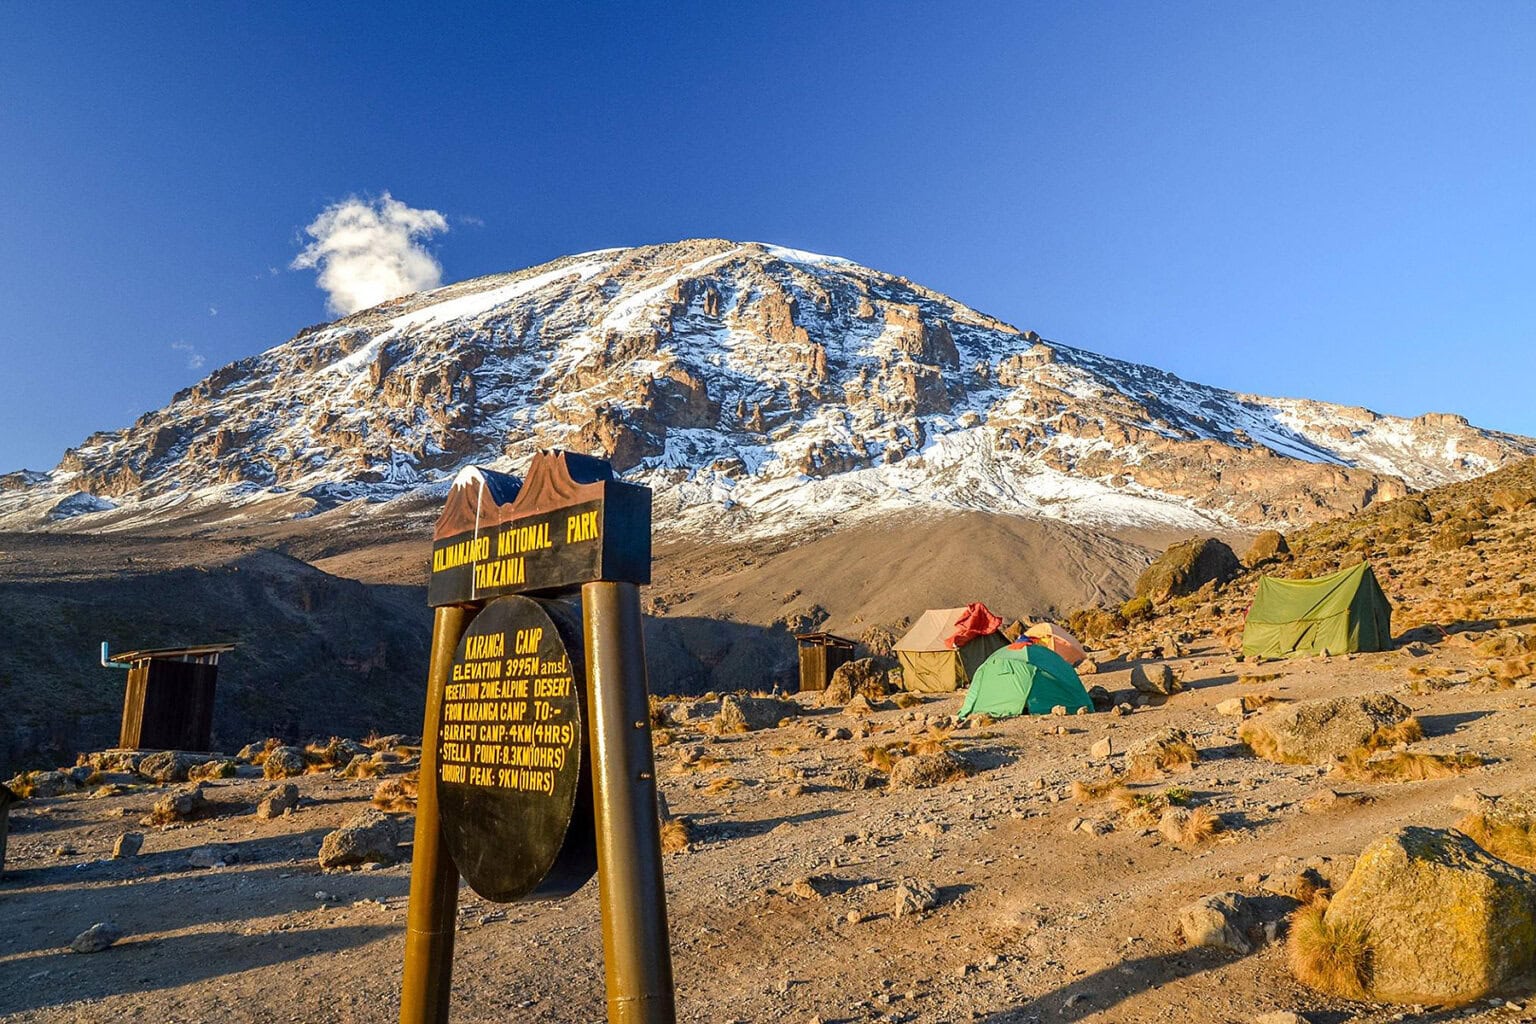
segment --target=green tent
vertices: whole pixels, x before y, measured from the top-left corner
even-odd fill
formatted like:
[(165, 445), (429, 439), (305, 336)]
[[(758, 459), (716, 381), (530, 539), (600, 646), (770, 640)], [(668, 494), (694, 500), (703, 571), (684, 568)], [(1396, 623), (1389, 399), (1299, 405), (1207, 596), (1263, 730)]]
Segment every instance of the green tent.
[(1288, 580), (1263, 576), (1244, 628), (1242, 649), (1245, 656), (1276, 658), (1307, 654), (1340, 654), (1349, 652), (1386, 650), (1391, 648), (1390, 605), (1367, 562), (1314, 580)]
[(1054, 706), (1064, 706), (1070, 713), (1082, 707), (1092, 711), (1092, 703), (1076, 672), (1062, 657), (1043, 645), (1028, 643), (1008, 646), (993, 653), (976, 671), (959, 714), (960, 717), (983, 713), (999, 718), (1025, 714), (1049, 715)]

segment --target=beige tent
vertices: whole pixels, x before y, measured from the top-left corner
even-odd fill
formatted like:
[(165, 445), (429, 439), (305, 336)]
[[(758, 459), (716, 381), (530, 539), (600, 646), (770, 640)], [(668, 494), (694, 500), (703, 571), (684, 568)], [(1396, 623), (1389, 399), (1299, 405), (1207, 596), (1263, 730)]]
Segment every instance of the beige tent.
[(1086, 653), (1077, 638), (1069, 631), (1054, 623), (1042, 622), (1029, 627), (1023, 635), (1033, 638), (1042, 645), (1048, 647), (1074, 667), (1086, 659)]
[(951, 692), (968, 687), (972, 675), (990, 654), (1008, 644), (1000, 632), (976, 636), (957, 650), (949, 646), (947, 640), (956, 633), (957, 625), (969, 609), (961, 607), (925, 611), (901, 640), (893, 646), (903, 670), (902, 684), (905, 690), (924, 692)]

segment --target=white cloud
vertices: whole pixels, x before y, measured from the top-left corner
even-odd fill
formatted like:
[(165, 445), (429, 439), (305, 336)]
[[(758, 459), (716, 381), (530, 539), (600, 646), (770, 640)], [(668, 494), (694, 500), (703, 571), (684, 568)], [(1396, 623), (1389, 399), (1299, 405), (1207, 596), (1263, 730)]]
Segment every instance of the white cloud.
[(188, 369), (199, 369), (203, 367), (206, 361), (204, 356), (191, 344), (184, 341), (171, 342), (170, 349), (186, 353), (186, 365)]
[(209, 317), (216, 317), (218, 314), (218, 307), (210, 305), (209, 308)]
[(345, 315), (407, 293), (437, 287), (441, 282), (442, 267), (421, 242), (448, 229), (447, 219), (438, 211), (412, 208), (385, 193), (374, 201), (353, 196), (327, 207), (305, 230), (312, 239), (290, 265), (294, 269), (317, 269), (317, 286), (328, 293), (328, 307), (337, 315)]

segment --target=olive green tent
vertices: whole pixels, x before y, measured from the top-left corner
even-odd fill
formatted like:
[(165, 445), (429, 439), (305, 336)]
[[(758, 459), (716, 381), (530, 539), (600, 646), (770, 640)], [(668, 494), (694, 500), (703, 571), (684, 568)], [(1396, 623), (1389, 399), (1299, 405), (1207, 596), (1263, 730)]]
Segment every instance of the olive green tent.
[(1244, 628), (1242, 651), (1248, 657), (1280, 658), (1305, 654), (1340, 654), (1349, 652), (1386, 650), (1391, 648), (1390, 605), (1367, 562), (1311, 580), (1288, 580), (1263, 576)]
[(1006, 645), (1006, 639), (997, 632), (977, 636), (957, 648), (950, 647), (948, 641), (956, 632), (958, 625), (967, 612), (968, 608), (928, 609), (893, 647), (902, 668), (902, 685), (905, 690), (924, 692), (952, 692), (962, 688), (991, 653)]
[(1019, 643), (1003, 648), (991, 654), (975, 673), (959, 715), (984, 714), (999, 718), (1025, 714), (1049, 715), (1055, 706), (1063, 706), (1071, 713), (1082, 707), (1092, 711), (1092, 703), (1076, 672), (1060, 655), (1039, 643)]

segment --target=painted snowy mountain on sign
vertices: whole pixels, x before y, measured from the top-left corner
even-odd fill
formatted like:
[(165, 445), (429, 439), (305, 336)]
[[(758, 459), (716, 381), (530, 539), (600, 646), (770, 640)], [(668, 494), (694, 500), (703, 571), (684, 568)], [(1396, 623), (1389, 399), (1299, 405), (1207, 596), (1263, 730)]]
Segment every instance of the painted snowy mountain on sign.
[(8, 521), (49, 508), (67, 530), (184, 508), (238, 504), (250, 515), (294, 515), (354, 499), (387, 500), (428, 488), (441, 494), (461, 466), (477, 463), (516, 473), (539, 448), (561, 448), (605, 456), (629, 479), (654, 487), (659, 530), (722, 528), (737, 536), (766, 535), (911, 511), (983, 510), (1092, 524), (1190, 527), (1315, 519), (1423, 488), (1484, 473), (1536, 450), (1536, 440), (1477, 429), (1452, 414), (1402, 419), (1320, 402), (1241, 395), (1041, 339), (898, 277), (838, 259), (755, 243), (697, 240), (589, 253), (405, 297), (302, 332), (289, 342), (221, 369), (123, 431), (93, 435), (44, 478), (1, 478), (0, 513)]

